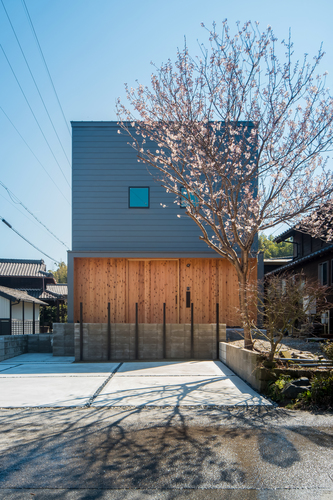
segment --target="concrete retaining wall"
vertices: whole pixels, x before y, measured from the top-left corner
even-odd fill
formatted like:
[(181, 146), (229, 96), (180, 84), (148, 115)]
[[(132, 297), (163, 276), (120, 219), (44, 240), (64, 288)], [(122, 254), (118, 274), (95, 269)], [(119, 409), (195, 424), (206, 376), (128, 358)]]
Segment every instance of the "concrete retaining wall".
[(53, 323), (53, 356), (74, 356), (74, 323)]
[(28, 340), (28, 348), (27, 353), (52, 353), (52, 345), (53, 335), (49, 333), (45, 333), (43, 334), (34, 334), (24, 335)]
[[(89, 324), (83, 324), (83, 361), (107, 361), (107, 324)], [(138, 359), (163, 359), (163, 324), (139, 324), (138, 331)], [(191, 324), (166, 324), (166, 359), (189, 359), (191, 354)], [(122, 324), (111, 324), (111, 360), (135, 360), (135, 324)], [(216, 324), (194, 324), (194, 359), (217, 359), (216, 344)], [(74, 328), (75, 360), (80, 361), (80, 325), (75, 323)], [(220, 324), (220, 340), (226, 340), (226, 328), (225, 324)]]
[(220, 342), (219, 347), (219, 359), (225, 364), (237, 375), (258, 391), (261, 392), (267, 387), (268, 378), (267, 370), (260, 368), (259, 366), (261, 359), (260, 355), (252, 351), (237, 347), (224, 342)]
[(52, 334), (38, 334), (30, 335), (12, 335), (0, 336), (0, 361), (7, 359), (26, 353), (52, 353)]

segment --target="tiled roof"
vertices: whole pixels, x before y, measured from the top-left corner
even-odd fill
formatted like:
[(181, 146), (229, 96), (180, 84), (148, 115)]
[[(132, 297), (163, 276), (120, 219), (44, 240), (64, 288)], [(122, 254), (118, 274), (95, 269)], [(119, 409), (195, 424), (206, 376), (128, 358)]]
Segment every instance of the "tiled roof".
[(48, 305), (48, 304), (30, 295), (25, 291), (10, 288), (2, 286), (0, 286), (0, 296), (2, 296), (10, 300), (18, 300), (26, 302), (35, 303), (42, 305)]
[(47, 291), (42, 292), (44, 291), (41, 289), (28, 289), (24, 288), (26, 289), (18, 289), (26, 292), (31, 296), (41, 300), (51, 300), (55, 301), (57, 297), (56, 295), (51, 293)]
[(64, 284), (61, 283), (57, 284), (46, 284), (46, 290), (49, 292), (58, 296), (67, 296), (68, 294), (68, 289), (67, 284)]
[(38, 299), (41, 299), (41, 295), (43, 291), (42, 289), (36, 289), (18, 288), (20, 289), (16, 289), (20, 291), (26, 292), (31, 296)]
[(292, 228), (289, 228), (285, 231), (272, 240), (276, 243), (279, 243), (292, 236), (296, 230), (294, 227), (290, 227)]
[(43, 260), (29, 260), (7, 259), (0, 259), (0, 276), (18, 276), (41, 277), (44, 275), (38, 271), (42, 271), (46, 272), (46, 266)]

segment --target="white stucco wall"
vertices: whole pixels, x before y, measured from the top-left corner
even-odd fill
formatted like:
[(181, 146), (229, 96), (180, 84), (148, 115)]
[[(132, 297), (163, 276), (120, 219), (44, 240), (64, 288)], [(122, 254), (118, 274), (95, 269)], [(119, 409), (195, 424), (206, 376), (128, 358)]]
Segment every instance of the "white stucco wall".
[[(33, 320), (33, 303), (28, 302), (24, 302), (24, 316), (25, 320)], [(15, 319), (21, 319), (22, 321), (22, 302), (18, 303), (20, 304), (14, 305), (12, 307), (12, 318)], [(39, 305), (35, 303), (35, 321), (39, 321)]]
[(0, 297), (0, 318), (4, 319), (6, 318), (10, 318), (10, 301), (7, 299), (3, 297)]

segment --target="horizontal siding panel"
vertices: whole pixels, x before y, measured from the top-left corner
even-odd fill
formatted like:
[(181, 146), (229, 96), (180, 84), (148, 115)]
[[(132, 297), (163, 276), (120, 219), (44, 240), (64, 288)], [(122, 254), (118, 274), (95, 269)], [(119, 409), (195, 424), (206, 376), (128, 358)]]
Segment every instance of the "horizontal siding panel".
[[(115, 183), (111, 186), (105, 186), (104, 182), (97, 186), (90, 186), (88, 189), (87, 185), (75, 185), (75, 192), (73, 193), (73, 197), (76, 197), (84, 195), (88, 193), (92, 195), (96, 196), (100, 193), (114, 193), (119, 191), (119, 188), (124, 188), (128, 193), (128, 184), (124, 185), (124, 180), (115, 181)], [(158, 191), (159, 196), (162, 191)], [(132, 182), (131, 187), (133, 184), (133, 180)], [(150, 194), (155, 194), (151, 192)], [(171, 194), (167, 196), (172, 196)]]
[[(174, 202), (175, 196), (168, 193), (155, 182), (152, 174), (159, 173), (153, 168), (142, 162), (138, 163), (136, 153), (129, 143), (132, 139), (126, 134), (118, 134), (119, 125), (115, 122), (79, 123), (74, 121), (73, 126), (72, 212), (73, 242), (73, 251), (115, 251), (196, 252), (211, 251), (199, 238), (201, 231), (189, 217), (176, 217), (184, 211)], [(150, 209), (128, 209), (128, 186), (150, 186)], [(149, 149), (156, 149), (156, 145), (150, 141)], [(160, 203), (167, 204), (166, 208), (161, 207)]]
[[(174, 215), (175, 220), (171, 219), (169, 214), (151, 214), (149, 218), (143, 219), (142, 215), (138, 213), (129, 213), (130, 209), (126, 209), (127, 219), (131, 218), (141, 220), (144, 222), (150, 222), (159, 221), (164, 224), (167, 224), (174, 228), (182, 227), (182, 231), (186, 227), (196, 227), (195, 223), (184, 216), (184, 217), (179, 218)], [(108, 214), (103, 211), (99, 213), (96, 208), (94, 211), (81, 209), (76, 211), (73, 215), (73, 220), (76, 224), (80, 221), (83, 223), (88, 220), (95, 221), (102, 220), (109, 221), (109, 220), (121, 222), (120, 218), (114, 216), (116, 215), (113, 209), (110, 209)], [(177, 226), (174, 224), (177, 223)]]
[[(90, 151), (82, 152), (80, 150), (80, 153), (73, 151), (73, 155), (74, 153), (76, 157), (76, 160), (80, 161), (80, 155), (86, 159), (90, 159), (92, 160), (97, 157), (98, 158), (111, 159), (115, 160), (115, 159), (123, 157), (121, 153), (116, 153), (112, 154), (111, 152), (100, 152), (96, 153), (92, 152), (89, 150)], [(134, 150), (131, 154), (129, 151), (126, 155), (126, 158), (131, 158), (138, 163), (140, 163), (141, 162), (137, 162), (137, 156)]]
[[(115, 142), (113, 144), (118, 146), (112, 146), (112, 144), (106, 142), (99, 145), (100, 146), (94, 145), (85, 144), (78, 147), (73, 145), (72, 151), (76, 152), (77, 154), (81, 154), (94, 153), (98, 158), (102, 154), (106, 153), (113, 157), (113, 156), (117, 155), (121, 156), (130, 157), (134, 154), (134, 155), (138, 155), (135, 149), (133, 149), (131, 145), (124, 142), (121, 146)], [(159, 148), (147, 148), (153, 151)], [(130, 150), (128, 149), (130, 145)]]
[[(88, 224), (93, 232), (94, 226), (101, 226), (101, 227), (110, 228), (114, 227), (118, 230), (128, 231), (128, 229), (123, 227), (122, 221), (109, 219), (101, 220), (99, 219), (93, 222), (95, 223), (80, 221), (82, 220), (76, 221), (75, 228), (73, 231), (73, 234), (81, 231), (85, 231)], [(160, 229), (162, 223), (163, 224), (165, 231), (173, 231), (174, 225), (170, 221), (154, 220), (150, 220), (150, 226), (151, 230)], [(183, 225), (179, 225), (181, 230), (182, 234), (193, 234), (192, 228)], [(100, 231), (100, 227), (94, 230)], [(82, 230), (80, 229), (82, 226)]]
[[(124, 248), (123, 246), (115, 245), (110, 246), (110, 243), (105, 243), (95, 242), (97, 243), (92, 242), (91, 244), (83, 245), (82, 243), (82, 248), (80, 250), (88, 253), (93, 252), (116, 252), (122, 255), (127, 252), (131, 252), (135, 255), (139, 252), (146, 254), (148, 252), (163, 253), (169, 252), (175, 254), (186, 254), (190, 255), (190, 253), (187, 246), (172, 246), (164, 247), (162, 251), (159, 245), (150, 245), (147, 250), (147, 245), (143, 244), (138, 244), (134, 247)], [(202, 248), (197, 251), (202, 255), (203, 254), (209, 256), (213, 255), (213, 252), (207, 253)]]
[[(121, 244), (123, 249), (125, 247), (124, 243), (129, 242), (136, 243), (134, 242), (145, 243), (143, 242), (152, 243), (156, 243), (158, 246), (163, 240), (163, 242), (173, 246), (177, 240), (177, 244), (180, 242), (184, 242), (184, 247), (187, 245), (189, 240), (194, 241), (197, 239), (193, 238), (187, 238), (185, 242), (184, 238), (178, 237), (171, 238), (167, 236), (163, 237), (159, 237), (158, 243), (154, 234), (145, 234), (144, 237), (137, 232), (129, 236), (125, 233), (121, 233), (118, 237), (114, 237), (106, 238), (100, 235), (95, 234), (93, 237), (94, 242), (100, 242), (107, 241), (113, 244)], [(82, 236), (74, 235), (77, 242), (82, 241), (82, 242), (90, 240), (86, 238)], [(201, 244), (205, 246), (204, 242)]]
[[(93, 168), (94, 165), (100, 165), (103, 169), (105, 165), (109, 166), (112, 161), (109, 159), (99, 158), (95, 157), (97, 158), (91, 159), (81, 158), (78, 162), (76, 158), (76, 163), (73, 167), (73, 170), (77, 173), (83, 168)], [(116, 161), (117, 165), (121, 165), (123, 164), (127, 166), (137, 172), (136, 163), (142, 163), (144, 166), (144, 162), (139, 162), (137, 159), (133, 163), (133, 159), (122, 158), (118, 158)]]

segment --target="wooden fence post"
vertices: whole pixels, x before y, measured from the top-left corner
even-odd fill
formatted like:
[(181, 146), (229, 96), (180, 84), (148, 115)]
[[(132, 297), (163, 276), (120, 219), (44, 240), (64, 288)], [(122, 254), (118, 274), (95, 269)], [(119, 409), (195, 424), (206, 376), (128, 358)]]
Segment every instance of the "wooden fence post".
[(108, 312), (108, 318), (107, 337), (107, 358), (109, 362), (111, 359), (111, 327), (110, 302), (108, 302), (108, 308), (107, 306)]
[(163, 358), (166, 359), (166, 303), (163, 303)]
[(191, 358), (194, 358), (194, 320), (193, 303), (191, 303)]
[(139, 341), (138, 322), (138, 303), (136, 303), (135, 308), (136, 314), (135, 333), (135, 359), (138, 360), (139, 358)]
[(219, 303), (216, 303), (216, 359), (219, 359)]
[(80, 361), (83, 361), (83, 305), (81, 301), (80, 304)]

